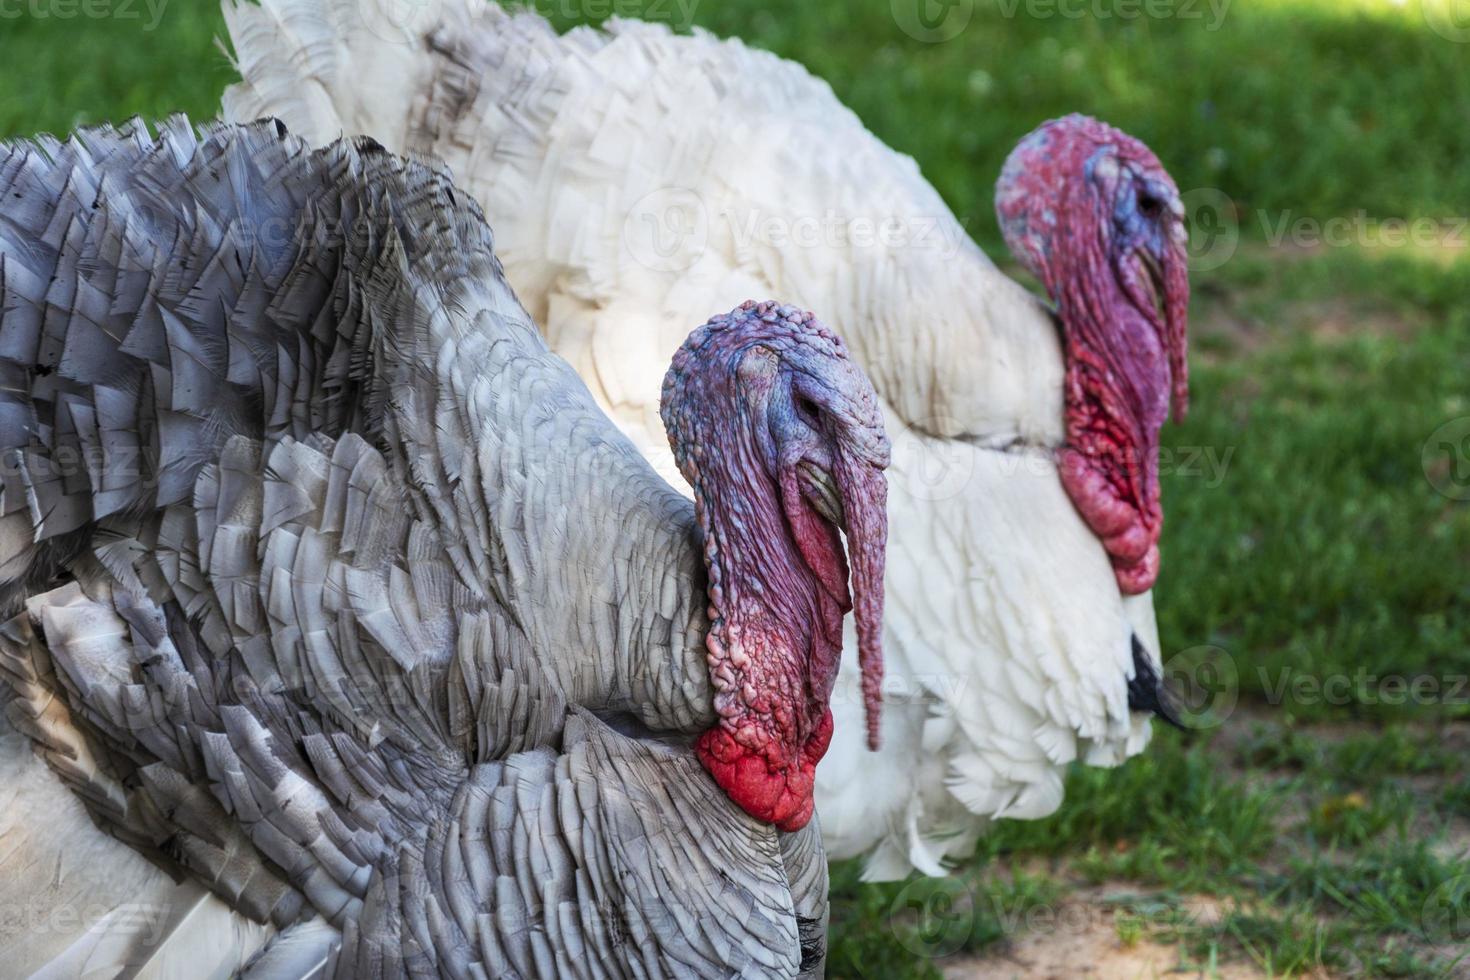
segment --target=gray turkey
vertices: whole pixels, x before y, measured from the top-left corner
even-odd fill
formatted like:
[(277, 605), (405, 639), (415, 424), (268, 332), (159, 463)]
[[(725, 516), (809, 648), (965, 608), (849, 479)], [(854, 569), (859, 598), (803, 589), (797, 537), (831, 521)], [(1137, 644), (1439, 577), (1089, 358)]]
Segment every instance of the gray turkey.
[(856, 616), (872, 739), (877, 735), (887, 444), (874, 391), (832, 331), (791, 307), (748, 303), (697, 328), (677, 351), (664, 383), (663, 418), (693, 503), (659, 478), (542, 338), (506, 283), (480, 210), (439, 172), (362, 140), (311, 151), (276, 122), (203, 130), (175, 118), (153, 139), (140, 124), (12, 144), (0, 152), (0, 674), (9, 690), (8, 715), (103, 828), (185, 883), (176, 885), (57, 809), (53, 827), (35, 826), (58, 796), (8, 755), (10, 803), (29, 807), (31, 839), (70, 833), (43, 865), (7, 854), (4, 879), (36, 905), (94, 888), (161, 917), (129, 925), (108, 907), (38, 941), (6, 925), (11, 970), (227, 976), (248, 960), (250, 976), (818, 976), (825, 951), (826, 869), (812, 810), (813, 769), (827, 745), (845, 612)]

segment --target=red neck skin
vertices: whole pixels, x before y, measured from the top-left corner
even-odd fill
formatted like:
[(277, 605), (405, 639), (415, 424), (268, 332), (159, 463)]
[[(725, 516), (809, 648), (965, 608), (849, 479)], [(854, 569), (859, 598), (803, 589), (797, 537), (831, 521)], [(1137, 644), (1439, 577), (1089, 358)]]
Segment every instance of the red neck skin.
[[(889, 447), (872, 384), (848, 361), (842, 342), (809, 314), (777, 304), (747, 302), (728, 316), (716, 317), (692, 333), (674, 357), (664, 383), (661, 412), (679, 468), (692, 487), (708, 579), (707, 662), (718, 723), (696, 741), (696, 755), (720, 787), (748, 814), (790, 832), (803, 828), (812, 817), (814, 772), (831, 739), (833, 722), (828, 705), (840, 663), (844, 614), (854, 612), (870, 748), (878, 748), (881, 709), (883, 574), (887, 527), (885, 509)], [(822, 410), (801, 402), (806, 397), (826, 403)], [(848, 552), (835, 523), (846, 527)]]
[[(1163, 521), (1158, 474), (1159, 432), (1169, 413), (1172, 394), (1177, 412), (1184, 411), (1188, 386), (1182, 370), (1182, 338), (1172, 343), (1169, 332), (1183, 329), (1184, 315), (1178, 296), (1187, 304), (1187, 283), (1171, 282), (1165, 319), (1155, 320), (1131, 302), (1094, 229), (1079, 228), (1076, 240), (1056, 242), (1066, 275), (1054, 277), (1052, 292), (1062, 321), (1066, 363), (1063, 406), (1068, 444), (1059, 461), (1062, 483), (1083, 518), (1104, 544), (1123, 594), (1139, 594), (1152, 587), (1159, 569), (1158, 543)], [(1181, 263), (1170, 263), (1166, 276), (1185, 276)], [(1121, 274), (1136, 274), (1130, 267)]]
[(1162, 525), (1158, 475), (1158, 434), (1170, 410), (1182, 418), (1188, 399), (1186, 323), (1189, 291), (1182, 208), (1174, 184), (1150, 150), (1135, 139), (1095, 119), (1074, 115), (1045, 123), (1022, 140), (1007, 161), (997, 185), (996, 210), (1012, 254), (1040, 279), (1057, 307), (1062, 324), (1066, 363), (1064, 394), (1066, 445), (1059, 458), (1061, 480), (1078, 511), (1106, 548), (1122, 594), (1137, 594), (1151, 589), (1159, 568), (1158, 541)]
[(1103, 277), (1085, 276), (1069, 278), (1060, 301), (1067, 361), (1063, 400), (1068, 445), (1059, 461), (1062, 483), (1086, 522), (1102, 540), (1125, 595), (1148, 591), (1156, 577), (1160, 560), (1157, 545), (1162, 526), (1158, 471), (1158, 439), (1169, 405), (1168, 372), (1159, 369), (1167, 358), (1154, 327), (1145, 321), (1104, 271)]
[[(698, 738), (695, 748), (701, 763), (732, 800), (753, 816), (786, 831), (800, 830), (812, 818), (815, 767), (829, 746), (834, 724), (828, 703), (840, 663), (843, 615), (852, 607), (846, 589), (847, 569), (837, 532), (812, 512), (792, 483), (785, 494), (767, 475), (744, 437), (737, 446), (706, 455), (697, 465), (696, 512), (704, 537), (711, 625), (706, 639), (707, 659), (719, 723)], [(710, 488), (762, 487), (740, 511), (708, 496)], [(795, 512), (797, 520), (788, 525), (786, 512)]]

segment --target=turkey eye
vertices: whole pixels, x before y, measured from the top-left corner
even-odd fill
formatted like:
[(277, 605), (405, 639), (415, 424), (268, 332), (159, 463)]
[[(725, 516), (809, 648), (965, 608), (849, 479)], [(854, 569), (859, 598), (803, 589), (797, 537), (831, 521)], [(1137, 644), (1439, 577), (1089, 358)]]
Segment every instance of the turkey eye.
[(1157, 197), (1147, 192), (1140, 192), (1138, 199), (1138, 206), (1141, 212), (1149, 218), (1156, 218), (1162, 210), (1163, 206), (1163, 202)]
[(798, 395), (795, 402), (797, 408), (799, 412), (810, 420), (816, 420), (819, 415), (819, 410), (815, 404), (809, 399), (804, 396)]

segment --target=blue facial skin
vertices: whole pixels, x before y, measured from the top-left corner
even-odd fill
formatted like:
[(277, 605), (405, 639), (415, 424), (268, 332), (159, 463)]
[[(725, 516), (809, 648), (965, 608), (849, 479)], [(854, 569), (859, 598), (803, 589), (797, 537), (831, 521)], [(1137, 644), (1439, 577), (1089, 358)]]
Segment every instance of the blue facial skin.
[(1170, 245), (1164, 217), (1168, 212), (1173, 191), (1158, 182), (1135, 177), (1133, 181), (1133, 192), (1118, 194), (1114, 208), (1114, 219), (1120, 238), (1129, 249), (1138, 248), (1146, 251), (1162, 263)]
[(1117, 254), (1126, 255), (1136, 250), (1145, 252), (1156, 259), (1162, 266), (1170, 246), (1169, 235), (1164, 218), (1169, 212), (1174, 192), (1161, 182), (1137, 175), (1125, 166), (1122, 172), (1128, 184), (1114, 195), (1113, 216)]
[[(1124, 256), (1140, 250), (1154, 258), (1162, 265), (1169, 250), (1169, 236), (1164, 219), (1169, 212), (1175, 192), (1163, 182), (1135, 173), (1131, 164), (1117, 159), (1115, 146), (1105, 145), (1097, 149), (1087, 160), (1084, 169), (1087, 180), (1095, 185), (1102, 196), (1111, 197), (1113, 204), (1113, 242), (1115, 255)], [(1097, 164), (1104, 159), (1111, 159), (1115, 165), (1114, 173), (1102, 178), (1096, 175)]]
[(806, 459), (825, 469), (831, 466), (820, 406), (827, 400), (823, 392), (812, 398), (806, 390), (822, 387), (819, 380), (794, 368), (787, 368), (782, 371), (782, 383), (777, 384), (771, 394), (767, 412), (768, 421), (775, 445), (775, 473)]
[(769, 474), (775, 477), (804, 459), (826, 469), (831, 463), (828, 443), (833, 434), (829, 431), (828, 406), (841, 403), (840, 377), (830, 380), (830, 359), (826, 354), (809, 356), (802, 344), (786, 343), (777, 338), (765, 338), (734, 351), (731, 360), (745, 395), (738, 408), (743, 417), (747, 412), (763, 413), (765, 425), (751, 426), (760, 460)]

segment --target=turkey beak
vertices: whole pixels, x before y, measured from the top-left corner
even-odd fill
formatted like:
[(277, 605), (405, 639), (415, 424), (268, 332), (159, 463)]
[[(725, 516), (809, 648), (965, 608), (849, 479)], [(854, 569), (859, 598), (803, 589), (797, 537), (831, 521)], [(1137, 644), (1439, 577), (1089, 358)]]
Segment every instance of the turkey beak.
[[(879, 746), (883, 671), (881, 632), (884, 595), (883, 584), (887, 530), (886, 509), (886, 480), (882, 471), (888, 457), (885, 439), (876, 464), (872, 455), (845, 446), (835, 451), (831, 477), (835, 498), (832, 515), (822, 514), (845, 530), (851, 574), (851, 585), (869, 748), (876, 751)], [(814, 501), (813, 506), (820, 510), (823, 505)], [(822, 492), (812, 496), (821, 500)]]
[(809, 460), (802, 460), (796, 467), (807, 491), (807, 500), (819, 515), (845, 532), (847, 531), (846, 517), (839, 489), (831, 474)]

